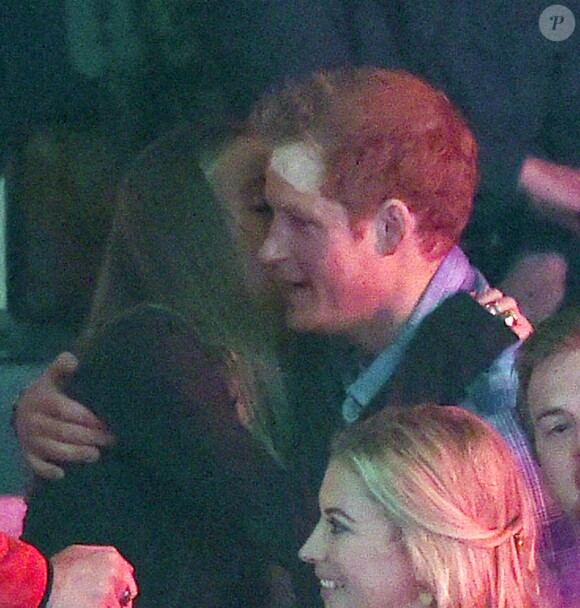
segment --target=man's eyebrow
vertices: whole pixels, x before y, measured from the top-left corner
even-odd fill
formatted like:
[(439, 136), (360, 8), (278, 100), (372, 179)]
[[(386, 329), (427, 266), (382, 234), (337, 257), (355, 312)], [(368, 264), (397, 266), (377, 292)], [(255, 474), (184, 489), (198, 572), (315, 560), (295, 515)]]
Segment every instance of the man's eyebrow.
[(351, 517), (345, 512), (342, 509), (334, 507), (324, 509), (324, 514), (328, 516), (331, 515), (338, 515), (342, 517), (352, 523), (356, 523), (356, 520)]
[(304, 207), (292, 200), (280, 200), (276, 198), (273, 199), (265, 194), (264, 199), (267, 203), (272, 205), (290, 215), (308, 221), (316, 221), (319, 217), (309, 209)]
[(563, 409), (559, 407), (555, 408), (551, 408), (543, 411), (535, 418), (536, 423), (543, 419), (550, 416), (566, 414), (568, 413)]

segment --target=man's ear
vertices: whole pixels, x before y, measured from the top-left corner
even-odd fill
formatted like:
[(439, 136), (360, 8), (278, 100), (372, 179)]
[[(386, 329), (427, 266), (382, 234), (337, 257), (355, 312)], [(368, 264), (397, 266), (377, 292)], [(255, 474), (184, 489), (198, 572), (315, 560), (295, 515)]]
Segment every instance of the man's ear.
[(377, 248), (380, 255), (384, 256), (393, 254), (401, 242), (406, 233), (410, 228), (410, 213), (408, 208), (404, 202), (398, 199), (388, 199), (382, 203), (375, 216), (375, 227), (377, 238)]

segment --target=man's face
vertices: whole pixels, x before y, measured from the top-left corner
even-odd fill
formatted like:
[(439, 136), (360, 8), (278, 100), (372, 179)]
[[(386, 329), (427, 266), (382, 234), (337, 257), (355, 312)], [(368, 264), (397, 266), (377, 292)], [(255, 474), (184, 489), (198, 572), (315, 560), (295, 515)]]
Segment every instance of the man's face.
[(580, 524), (580, 350), (557, 353), (541, 363), (532, 373), (527, 394), (527, 401), (534, 427), (535, 445), (541, 467), (554, 494), (564, 509), (576, 522)]
[(373, 220), (362, 220), (355, 235), (351, 227), (346, 209), (339, 202), (324, 197), (320, 191), (325, 168), (316, 149), (308, 144), (299, 143), (281, 147), (274, 150), (265, 173), (265, 204), (270, 214), (268, 229), (259, 253), (260, 260), (278, 285), (285, 303), (287, 323), (293, 330), (333, 334), (355, 332), (358, 325), (374, 318), (382, 302), (377, 263), (380, 259)]

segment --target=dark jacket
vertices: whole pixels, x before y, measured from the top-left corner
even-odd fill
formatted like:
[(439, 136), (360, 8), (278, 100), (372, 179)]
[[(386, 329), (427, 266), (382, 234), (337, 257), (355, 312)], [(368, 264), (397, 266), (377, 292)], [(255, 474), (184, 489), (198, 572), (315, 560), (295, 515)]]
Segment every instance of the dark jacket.
[[(159, 308), (145, 305), (108, 328), (84, 356), (70, 388), (70, 394), (88, 406), (107, 423), (117, 439), (116, 445), (104, 453), (98, 464), (70, 466), (63, 481), (38, 484), (32, 497), (25, 528), (25, 538), (50, 555), (73, 543), (114, 545), (135, 566), (141, 608), (194, 606), (218, 608), (262, 606), (267, 590), (265, 575), (274, 555), (293, 553), (297, 548), (291, 537), (289, 487), (283, 475), (239, 423), (224, 380), (222, 362), (201, 349), (195, 332), (175, 315)], [(260, 539), (254, 531), (264, 530)]]

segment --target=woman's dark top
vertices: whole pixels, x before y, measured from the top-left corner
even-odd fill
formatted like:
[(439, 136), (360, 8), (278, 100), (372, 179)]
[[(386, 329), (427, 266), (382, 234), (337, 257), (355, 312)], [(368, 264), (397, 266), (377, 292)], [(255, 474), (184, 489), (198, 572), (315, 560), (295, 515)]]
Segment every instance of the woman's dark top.
[(154, 306), (142, 306), (107, 329), (87, 351), (69, 389), (71, 396), (90, 407), (107, 424), (117, 439), (115, 446), (104, 452), (98, 464), (69, 466), (64, 481), (38, 483), (31, 499), (24, 536), (48, 556), (73, 543), (114, 545), (134, 566), (141, 593), (137, 605), (141, 608), (196, 606), (222, 608), (263, 606), (267, 592), (266, 571), (272, 561), (294, 560), (298, 542), (292, 537), (292, 487), (270, 457), (252, 439), (250, 435), (239, 423), (223, 375), (223, 362), (203, 350), (194, 331), (176, 315)]

